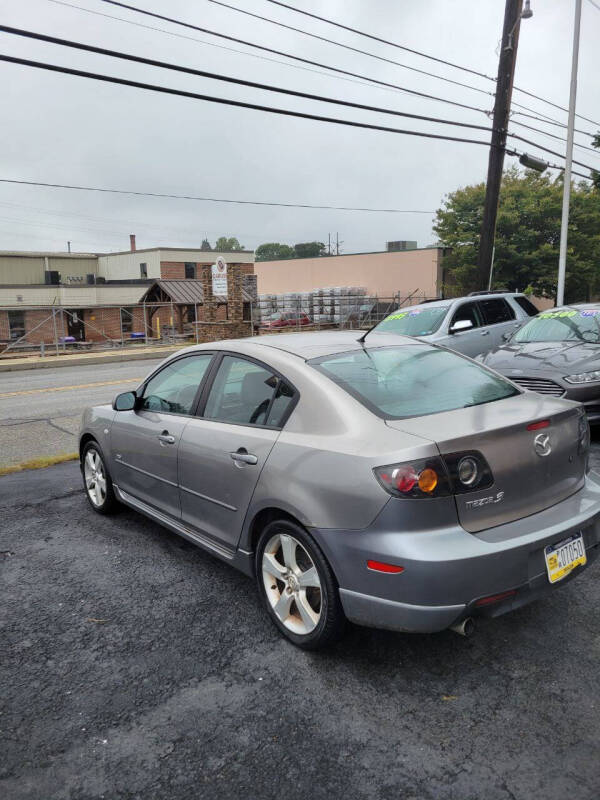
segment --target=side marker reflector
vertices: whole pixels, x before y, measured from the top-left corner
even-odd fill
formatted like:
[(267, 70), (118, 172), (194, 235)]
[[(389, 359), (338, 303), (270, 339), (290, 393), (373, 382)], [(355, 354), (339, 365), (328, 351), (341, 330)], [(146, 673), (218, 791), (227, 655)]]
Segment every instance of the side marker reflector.
[(516, 595), (516, 590), (511, 590), (503, 593), (482, 598), (476, 601), (475, 606), (485, 606), (497, 603)]
[(396, 574), (400, 573), (404, 571), (404, 567), (400, 566), (377, 561), (373, 560), (368, 560), (367, 565), (368, 569), (385, 573)]

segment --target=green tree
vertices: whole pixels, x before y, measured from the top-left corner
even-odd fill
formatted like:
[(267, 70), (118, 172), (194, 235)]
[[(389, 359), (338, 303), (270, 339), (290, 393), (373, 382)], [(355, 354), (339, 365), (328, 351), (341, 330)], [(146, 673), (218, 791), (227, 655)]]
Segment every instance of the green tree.
[(314, 241), (312, 242), (298, 243), (294, 245), (295, 257), (298, 258), (303, 258), (320, 257), (326, 255), (326, 250), (325, 243)]
[[(596, 189), (600, 191), (600, 171), (592, 170), (592, 180), (594, 185)], [(591, 143), (593, 147), (600, 149), (600, 130), (593, 138)]]
[(265, 243), (258, 246), (255, 251), (255, 257), (256, 261), (266, 261), (288, 259), (295, 258), (296, 256), (294, 248), (288, 245), (275, 242)]
[(217, 251), (226, 252), (239, 251), (245, 248), (241, 245), (236, 237), (219, 237), (215, 244), (215, 250)]
[[(548, 175), (530, 171), (522, 173), (514, 166), (504, 174), (500, 195), (496, 236), (493, 286), (515, 290), (530, 287), (537, 294), (553, 297), (556, 291), (563, 183), (561, 175), (554, 179)], [(447, 196), (437, 213), (434, 229), (442, 245), (452, 249), (443, 262), (446, 288), (458, 295), (476, 287), (476, 268), (485, 189), (485, 185), (481, 183), (458, 189)], [(566, 297), (568, 301), (587, 300), (600, 289), (600, 193), (590, 184), (583, 181), (572, 187), (567, 260)]]

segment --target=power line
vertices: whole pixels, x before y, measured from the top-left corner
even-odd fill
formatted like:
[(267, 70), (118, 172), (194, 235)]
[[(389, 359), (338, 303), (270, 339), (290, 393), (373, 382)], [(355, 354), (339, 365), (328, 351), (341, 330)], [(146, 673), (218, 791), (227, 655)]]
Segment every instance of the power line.
[(374, 41), (395, 47), (399, 49), (422, 57), (444, 65), (449, 66), (491, 81), (495, 81), (494, 78), (474, 69), (460, 65), (400, 44), (362, 31), (296, 7), (289, 5), (278, 0), (266, 0), (273, 4), (332, 25), (344, 30), (361, 35)]
[[(287, 9), (321, 21), (336, 27), (352, 32), (369, 39), (415, 54), (476, 75), (495, 82), (495, 79), (483, 73), (424, 53), (376, 36), (361, 30), (349, 27), (333, 20), (314, 14), (277, 0), (268, 0), (266, 1)], [(514, 85), (514, 89), (526, 95), (536, 99), (562, 111), (567, 112), (567, 109), (547, 99)], [(579, 118), (596, 125), (600, 126), (600, 123), (578, 114)], [(230, 8), (234, 8), (219, 0), (207, 0), (210, 2)], [(594, 0), (589, 1), (595, 6)], [(274, 20), (266, 20), (272, 22)]]
[(0, 32), (55, 44), (87, 52), (91, 52), (136, 63), (140, 63), (160, 68), (243, 86), (305, 99), (407, 118), (480, 130), (488, 132), (492, 129), (485, 126), (410, 113), (337, 99), (241, 79), (233, 77), (156, 60), (86, 44), (35, 32), (3, 25), (0, 25)]
[[(511, 115), (517, 115), (536, 120), (545, 124), (553, 125), (556, 127), (560, 127), (567, 130), (567, 125), (545, 115), (528, 114), (521, 111), (511, 111)], [(593, 138), (595, 134), (575, 128), (574, 131)], [(521, 108), (526, 108), (525, 106), (521, 106), (513, 102), (512, 105)]]
[(353, 211), (385, 213), (400, 213), (431, 214), (436, 212), (424, 210), (411, 210), (388, 208), (349, 207), (266, 201), (258, 201), (217, 198), (187, 195), (107, 188), (44, 182), (16, 179), (0, 178), (0, 183), (23, 185), (42, 187), (127, 195), (207, 202), (246, 205), (268, 206), (325, 210)]
[[(507, 135), (512, 138), (518, 140), (536, 147), (546, 152), (556, 156), (560, 158), (565, 158), (565, 156), (558, 152), (551, 150), (540, 144), (527, 139), (517, 134), (513, 133), (508, 133)], [(593, 172), (594, 168), (588, 165), (573, 159), (573, 163), (574, 163)]]
[[(363, 55), (388, 63), (456, 85), (466, 88), (472, 89), (481, 93), (492, 96), (492, 93), (449, 78), (425, 71), (382, 56), (377, 55), (306, 31), (276, 21), (243, 9), (236, 8), (218, 0), (210, 0), (208, 1), (238, 12), (308, 36), (351, 51)], [(132, 7), (117, 0), (101, 0), (101, 2), (107, 3), (112, 5), (131, 9)]]
[(57, 73), (67, 74), (108, 83), (112, 83), (155, 92), (241, 108), (245, 108), (262, 112), (352, 127), (439, 140), (453, 141), (488, 146), (486, 141), (451, 136), (444, 134), (438, 134), (395, 128), (368, 123), (329, 117), (267, 106), (197, 93), (100, 74), (27, 59), (0, 54), (0, 61), (46, 70)]
[[(328, 75), (323, 69), (334, 73), (331, 77), (365, 85), (364, 81), (381, 87), (385, 89), (391, 89), (465, 109), (487, 114), (488, 110), (412, 89), (309, 59), (275, 49), (173, 18), (162, 15), (127, 4), (121, 3), (119, 5), (129, 10), (197, 31), (263, 51), (279, 55), (292, 60), (318, 67), (321, 70), (314, 70), (297, 65), (222, 46), (192, 37), (118, 17), (89, 9), (61, 0), (47, 0), (52, 3), (157, 32), (218, 48), (259, 59), (318, 74)], [(349, 80), (354, 77), (360, 80)], [(346, 78), (339, 76), (351, 76)]]
[[(531, 125), (512, 119), (510, 124), (515, 125), (534, 131), (543, 135), (557, 140), (566, 143), (566, 139), (564, 137), (557, 135)], [(575, 142), (574, 146), (584, 150), (589, 151), (598, 156), (600, 156), (600, 151), (598, 149)]]
[(588, 0), (591, 4), (593, 6), (598, 10), (600, 11), (600, 5), (593, 0)]

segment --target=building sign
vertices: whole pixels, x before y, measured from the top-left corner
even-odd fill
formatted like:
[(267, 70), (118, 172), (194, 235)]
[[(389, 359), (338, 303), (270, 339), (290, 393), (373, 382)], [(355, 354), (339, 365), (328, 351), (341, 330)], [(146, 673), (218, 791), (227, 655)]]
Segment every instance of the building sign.
[(212, 287), (213, 295), (223, 296), (227, 297), (227, 265), (225, 259), (221, 256), (216, 258), (216, 263), (212, 265), (211, 269), (212, 273)]

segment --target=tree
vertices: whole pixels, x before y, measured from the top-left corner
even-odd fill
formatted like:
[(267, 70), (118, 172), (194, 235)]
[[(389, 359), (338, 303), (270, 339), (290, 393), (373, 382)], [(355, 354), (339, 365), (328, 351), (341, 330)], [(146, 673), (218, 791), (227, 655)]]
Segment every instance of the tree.
[[(515, 166), (504, 173), (500, 196), (496, 236), (493, 286), (516, 290), (531, 287), (536, 294), (552, 297), (556, 292), (563, 181), (562, 174), (555, 178), (532, 171), (520, 172)], [(485, 189), (485, 185), (481, 183), (459, 189), (447, 196), (442, 207), (437, 211), (434, 229), (443, 246), (451, 248), (451, 252), (444, 258), (444, 282), (453, 293), (460, 294), (477, 287), (477, 254)], [(590, 184), (582, 181), (574, 186), (571, 196), (568, 242), (566, 296), (569, 301), (588, 300), (600, 287), (600, 193)]]
[(326, 255), (326, 248), (323, 242), (312, 241), (312, 242), (298, 243), (294, 245), (295, 257), (298, 258), (303, 258), (320, 257)]
[(273, 242), (271, 243), (264, 243), (257, 247), (255, 251), (255, 257), (256, 261), (264, 261), (279, 260), (295, 258), (296, 256), (294, 248), (286, 244), (282, 244)]
[[(596, 170), (592, 170), (592, 180), (595, 187), (600, 192), (600, 172)], [(600, 149), (600, 130), (593, 138), (591, 143), (593, 147)]]
[(202, 244), (200, 250), (203, 251), (209, 251), (213, 250), (207, 238), (203, 239)]
[(228, 238), (226, 237), (219, 237), (216, 242), (214, 250), (218, 251), (225, 252), (239, 251), (245, 249), (239, 242), (237, 238), (233, 237)]

